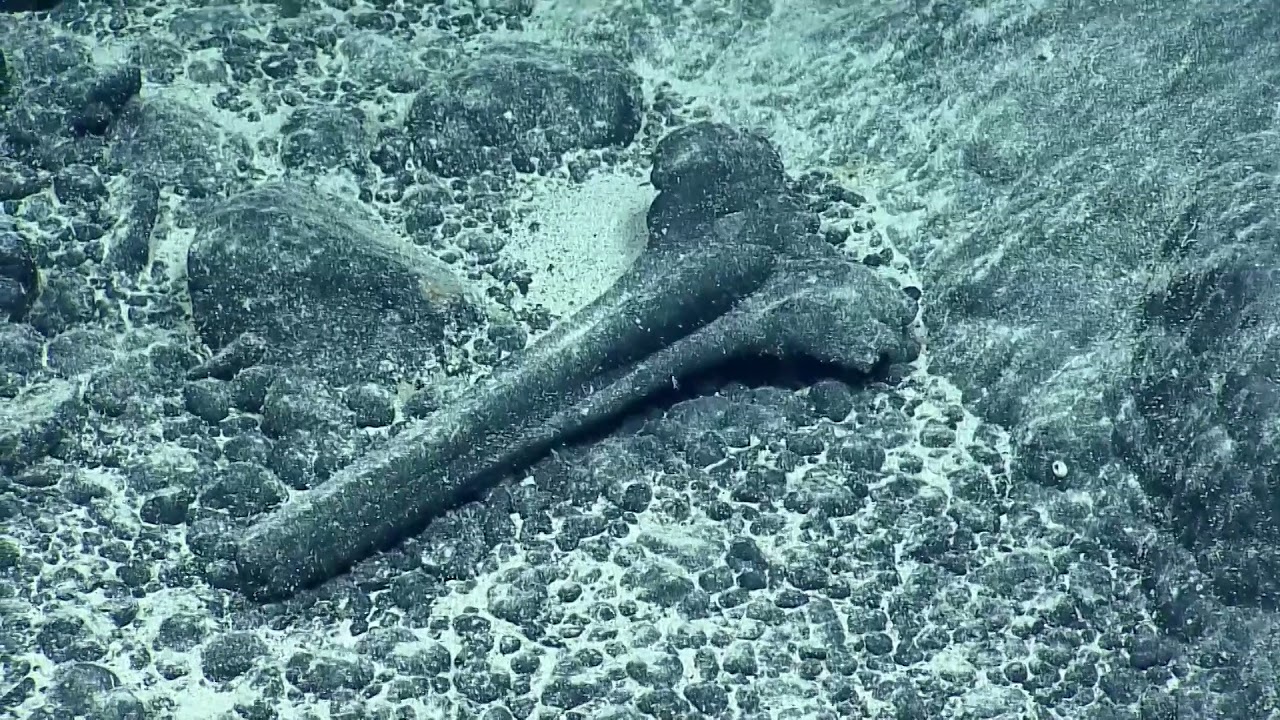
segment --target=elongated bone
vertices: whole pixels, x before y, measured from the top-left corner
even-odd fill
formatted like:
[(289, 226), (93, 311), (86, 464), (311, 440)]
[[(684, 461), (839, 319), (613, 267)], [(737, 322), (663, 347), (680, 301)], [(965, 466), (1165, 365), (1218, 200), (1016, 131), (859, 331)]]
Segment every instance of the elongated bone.
[[(919, 351), (908, 327), (915, 315), (915, 303), (865, 267), (853, 263), (804, 232), (804, 216), (778, 191), (781, 177), (723, 186), (716, 179), (734, 179), (732, 152), (742, 137), (723, 127), (703, 125), (664, 139), (655, 155), (654, 182), (662, 192), (650, 212), (650, 246), (611, 290), (565, 321), (455, 403), (338, 472), (323, 485), (254, 526), (238, 545), (237, 561), (243, 591), (262, 600), (278, 599), (331, 577), (404, 536), (463, 497), (484, 489), (568, 439), (609, 420), (678, 379), (743, 355), (808, 356), (864, 373), (879, 361), (910, 361)], [(719, 136), (728, 140), (729, 150), (714, 144)]]

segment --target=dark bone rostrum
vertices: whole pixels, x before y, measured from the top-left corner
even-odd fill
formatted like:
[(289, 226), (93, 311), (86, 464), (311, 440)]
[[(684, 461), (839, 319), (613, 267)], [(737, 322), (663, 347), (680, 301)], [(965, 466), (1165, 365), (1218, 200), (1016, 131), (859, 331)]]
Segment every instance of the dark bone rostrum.
[(651, 178), (659, 193), (648, 213), (649, 243), (644, 253), (608, 292), (569, 318), (451, 405), (397, 436), (251, 529), (239, 544), (237, 558), (243, 591), (262, 600), (279, 599), (336, 575), (376, 551), (389, 546), (460, 499), (491, 486), (570, 437), (599, 426), (678, 379), (742, 356), (808, 357), (861, 373), (882, 362), (910, 362), (920, 350), (910, 328), (917, 306), (907, 295), (812, 234), (813, 220), (787, 193), (777, 152), (763, 139), (716, 124), (699, 123), (668, 134), (656, 148)]

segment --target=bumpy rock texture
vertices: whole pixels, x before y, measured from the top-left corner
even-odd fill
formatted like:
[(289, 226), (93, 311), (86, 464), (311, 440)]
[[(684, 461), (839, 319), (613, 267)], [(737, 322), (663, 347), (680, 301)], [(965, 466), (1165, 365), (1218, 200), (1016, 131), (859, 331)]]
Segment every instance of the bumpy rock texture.
[[(1276, 127), (1280, 17), (1268, 3), (1065, 2), (547, 2), (389, 3), (125, 4), (0, 2), (0, 96), (0, 716), (26, 718), (475, 718), (1156, 719), (1260, 720), (1280, 714), (1276, 460)], [(533, 301), (636, 225), (650, 243), (612, 291), (554, 310)]]
[(23, 320), (34, 301), (37, 293), (38, 279), (38, 271), (28, 241), (27, 243), (17, 231), (0, 229), (0, 314), (6, 315), (9, 321), (15, 322)]
[(406, 129), (412, 140), (417, 159), (427, 167), (449, 176), (471, 174), (507, 163), (522, 168), (553, 165), (566, 150), (627, 145), (640, 129), (642, 100), (638, 81), (633, 73), (615, 58), (599, 52), (550, 52), (533, 44), (493, 45), (462, 70), (417, 93), (406, 119)]
[(217, 203), (201, 218), (188, 254), (187, 273), (194, 322), (207, 346), (220, 350), (247, 332), (262, 337), (267, 343), (266, 363), (307, 368), (339, 381), (410, 376), (423, 369), (451, 324), (479, 314), (455, 277), (437, 260), (416, 247), (392, 237), (357, 205), (291, 185), (274, 185), (258, 188)]
[[(1226, 601), (1273, 608), (1280, 599), (1279, 509), (1268, 430), (1280, 419), (1276, 402), (1273, 277), (1279, 262), (1274, 243), (1277, 214), (1271, 168), (1279, 148), (1271, 135), (1276, 22), (1273, 14), (1245, 3), (1192, 8), (1141, 3), (1090, 9), (1088, 22), (1076, 22), (1069, 11), (1019, 20), (1019, 63), (1001, 63), (1006, 51), (988, 42), (993, 24), (945, 23), (911, 41), (928, 71), (903, 86), (914, 116), (948, 97), (961, 97), (958, 123), (972, 131), (944, 131), (939, 143), (961, 161), (950, 174), (917, 179), (921, 188), (955, 182), (960, 201), (932, 217), (913, 251), (932, 293), (928, 321), (938, 370), (953, 378), (980, 412), (1014, 431), (1022, 458), (1020, 479), (1053, 482), (1052, 461), (1067, 462), (1078, 481), (1132, 472)], [(1191, 56), (1214, 57), (1188, 69)]]

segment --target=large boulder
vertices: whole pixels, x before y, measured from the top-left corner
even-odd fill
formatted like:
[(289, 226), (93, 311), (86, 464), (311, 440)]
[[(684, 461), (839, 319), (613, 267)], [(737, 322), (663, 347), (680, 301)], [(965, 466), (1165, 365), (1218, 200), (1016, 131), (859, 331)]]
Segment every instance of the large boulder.
[(396, 239), (358, 205), (296, 185), (274, 184), (240, 194), (215, 206), (200, 222), (188, 255), (188, 282), (195, 324), (205, 342), (214, 350), (222, 349), (245, 333), (254, 333), (267, 341), (265, 362), (309, 370), (318, 376), (345, 382), (376, 379), (395, 381), (432, 366), (433, 348), (439, 347), (451, 323), (477, 317), (475, 306), (468, 300), (460, 282), (441, 263), (414, 246)]
[(462, 175), (492, 169), (504, 163), (531, 168), (534, 162), (552, 163), (565, 151), (629, 145), (640, 128), (643, 102), (638, 77), (616, 59), (602, 53), (586, 51), (559, 52), (525, 44), (497, 46), (469, 66), (439, 83), (434, 83), (418, 92), (405, 124), (419, 162), (445, 175)]

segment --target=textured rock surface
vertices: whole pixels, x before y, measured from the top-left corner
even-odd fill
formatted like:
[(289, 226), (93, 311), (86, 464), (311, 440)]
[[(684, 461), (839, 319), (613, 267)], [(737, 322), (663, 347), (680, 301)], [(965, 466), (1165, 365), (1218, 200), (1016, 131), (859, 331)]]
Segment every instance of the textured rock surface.
[(246, 192), (214, 205), (201, 219), (188, 255), (187, 274), (194, 322), (207, 346), (220, 350), (247, 332), (266, 340), (265, 362), (307, 369), (337, 380), (402, 378), (425, 370), (451, 323), (478, 315), (460, 284), (438, 260), (391, 236), (358, 206), (294, 185), (272, 185)]
[(490, 46), (467, 67), (417, 94), (407, 116), (406, 128), (414, 145), (416, 157), (427, 167), (449, 176), (471, 174), (507, 163), (522, 169), (552, 166), (565, 151), (628, 145), (640, 128), (642, 108), (638, 78), (614, 57), (597, 52), (551, 52), (532, 44)]
[[(6, 87), (0, 101), (0, 625), (0, 717), (67, 718), (623, 718), (1260, 719), (1280, 714), (1275, 487), (1275, 118), (1280, 18), (1267, 3), (1059, 2), (501, 2), (478, 3), (61, 4), (48, 13), (0, 13)], [(672, 336), (657, 336), (598, 377), (584, 360), (568, 397), (508, 395), (544, 437), (587, 424), (595, 431), (491, 474), (520, 418), (486, 417), (470, 404), (534, 359), (600, 352), (553, 328), (560, 312), (533, 303), (540, 287), (570, 287), (585, 267), (619, 268), (633, 225), (661, 255), (707, 238), (807, 237), (810, 265), (776, 255), (734, 256), (715, 268), (727, 278), (745, 257), (766, 269), (753, 293)], [(350, 482), (364, 468), (462, 416), (496, 429), (458, 467), (486, 481), (441, 507), (427, 525), (330, 580), (269, 604), (245, 596), (240, 540)], [(263, 218), (242, 202), (284, 182), (296, 189), (287, 221), (311, 232), (326, 287), (264, 283), (299, 252), (241, 226), (240, 241), (289, 250), (238, 275), (189, 273), (215, 217)], [(476, 322), (408, 324), (423, 307), (404, 263), (365, 253), (382, 240), (409, 243), (494, 311)], [(836, 377), (812, 355), (865, 369), (894, 339), (871, 331), (891, 303), (845, 303), (879, 288), (922, 307), (920, 359)], [(221, 294), (226, 318), (193, 301), (190, 280), (259, 289)], [(583, 278), (581, 296), (557, 296), (558, 307), (587, 308), (605, 282)], [(698, 269), (677, 259), (662, 266), (668, 285)], [(726, 347), (756, 349), (750, 362), (717, 356)]]
[(996, 6), (987, 20), (937, 3), (922, 31), (919, 17), (881, 17), (886, 42), (901, 42), (909, 69), (878, 117), (842, 140), (850, 151), (876, 134), (906, 140), (914, 123), (949, 102), (955, 125), (931, 124), (935, 137), (928, 150), (909, 143), (883, 143), (875, 154), (904, 168), (940, 161), (942, 168), (917, 172), (910, 182), (923, 197), (939, 192), (955, 199), (930, 216), (911, 250), (930, 293), (927, 315), (935, 369), (957, 382), (977, 411), (1012, 430), (1019, 453), (1019, 481), (1053, 483), (1052, 462), (1066, 462), (1079, 482), (1115, 471), (1134, 473), (1161, 512), (1170, 512), (1171, 531), (1213, 578), (1226, 601), (1273, 606), (1280, 599), (1276, 488), (1265, 429), (1279, 420), (1269, 368), (1276, 360), (1272, 283), (1275, 270), (1274, 123), (1277, 16), (1249, 3), (1188, 7), (1140, 2), (1106, 6), (1081, 3), (1030, 15), (1014, 5)]
[(0, 229), (0, 313), (5, 314), (10, 321), (20, 321), (24, 319), (35, 299), (38, 289), (38, 272), (29, 244), (16, 231)]

